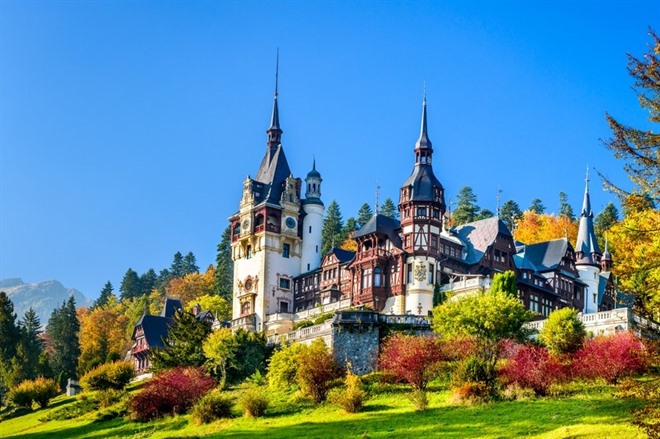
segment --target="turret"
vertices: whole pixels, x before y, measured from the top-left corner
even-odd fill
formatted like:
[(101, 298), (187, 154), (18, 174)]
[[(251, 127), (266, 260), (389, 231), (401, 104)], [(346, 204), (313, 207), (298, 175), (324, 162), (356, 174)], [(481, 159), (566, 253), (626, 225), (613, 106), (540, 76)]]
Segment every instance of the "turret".
[(598, 291), (600, 279), (601, 263), (601, 254), (594, 230), (593, 221), (593, 213), (591, 208), (589, 192), (589, 176), (587, 167), (583, 204), (580, 215), (578, 233), (575, 249), (576, 261), (575, 265), (579, 273), (580, 280), (587, 284), (587, 288), (583, 312), (588, 313), (598, 312)]
[(301, 261), (301, 272), (305, 272), (319, 268), (321, 261), (321, 236), (323, 221), (324, 209), (324, 205), (321, 199), (321, 187), (322, 179), (320, 174), (316, 169), (315, 159), (312, 168), (305, 179), (306, 186), (305, 197), (303, 201), (303, 208), (304, 214), (302, 235), (303, 241), (303, 247)]

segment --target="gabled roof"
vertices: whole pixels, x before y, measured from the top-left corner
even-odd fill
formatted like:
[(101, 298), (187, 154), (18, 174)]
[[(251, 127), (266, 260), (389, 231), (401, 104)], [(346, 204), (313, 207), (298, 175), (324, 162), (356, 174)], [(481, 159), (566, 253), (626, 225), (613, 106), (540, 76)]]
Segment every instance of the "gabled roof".
[(168, 326), (172, 319), (167, 317), (145, 314), (144, 314), (140, 320), (135, 326), (132, 335), (132, 339), (135, 339), (135, 334), (138, 327), (142, 326), (146, 340), (150, 348), (161, 347), (164, 345), (162, 340), (167, 336), (168, 330)]
[(340, 264), (351, 261), (354, 257), (355, 256), (355, 252), (347, 250), (342, 249), (337, 247), (333, 247), (328, 254), (332, 254), (336, 257)]
[(281, 144), (273, 150), (268, 149), (265, 155), (256, 174), (255, 181), (263, 184), (263, 191), (260, 191), (260, 196), (255, 199), (257, 203), (264, 201), (276, 205), (280, 205), (280, 200), (286, 179), (292, 174)]
[(537, 243), (524, 246), (514, 259), (516, 263), (517, 268), (522, 269), (532, 269), (540, 272), (552, 270), (556, 269), (566, 254), (568, 250), (572, 248), (566, 237), (554, 240)]
[(502, 234), (506, 236), (511, 236), (510, 232), (504, 223), (497, 217), (493, 217), (473, 222), (454, 227), (449, 232), (459, 238), (464, 245), (467, 252), (465, 262), (471, 265), (478, 263), (482, 259), (485, 252), (489, 246), (493, 244), (498, 234)]
[(355, 233), (354, 238), (358, 238), (364, 236), (375, 233), (386, 235), (394, 246), (400, 248), (402, 243), (400, 237), (395, 231), (400, 228), (400, 221), (381, 214), (376, 214), (359, 230)]

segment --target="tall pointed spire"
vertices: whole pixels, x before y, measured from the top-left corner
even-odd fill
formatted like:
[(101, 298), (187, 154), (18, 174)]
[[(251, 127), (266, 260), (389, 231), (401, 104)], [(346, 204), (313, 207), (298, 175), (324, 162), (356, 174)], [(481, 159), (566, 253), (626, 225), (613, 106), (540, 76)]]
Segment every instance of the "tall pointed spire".
[(275, 85), (273, 106), (270, 125), (267, 131), (268, 137), (267, 143), (270, 151), (274, 152), (281, 143), (281, 136), (283, 132), (280, 127), (278, 104), (278, 90), (279, 68), (279, 49), (278, 47), (276, 58)]
[(422, 113), (420, 130), (420, 134), (415, 146), (415, 150), (422, 149), (428, 149), (432, 152), (432, 143), (428, 136), (427, 119), (427, 114), (426, 89), (424, 85), (423, 103), (422, 108)]
[(589, 173), (587, 167), (584, 196), (582, 208), (580, 215), (578, 232), (575, 250), (577, 254), (577, 259), (576, 264), (591, 264), (598, 265), (600, 261), (601, 252), (596, 238), (593, 223), (593, 213), (591, 208), (589, 192)]

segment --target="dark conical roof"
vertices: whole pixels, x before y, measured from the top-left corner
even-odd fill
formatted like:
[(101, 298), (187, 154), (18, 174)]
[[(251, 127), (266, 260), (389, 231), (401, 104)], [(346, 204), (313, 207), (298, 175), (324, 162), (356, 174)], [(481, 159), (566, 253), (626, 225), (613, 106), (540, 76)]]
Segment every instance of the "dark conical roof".
[(415, 149), (430, 149), (432, 152), (432, 142), (428, 136), (427, 119), (426, 100), (426, 96), (424, 93), (423, 102), (422, 114), (420, 130), (420, 135), (416, 143)]
[(591, 208), (589, 192), (589, 186), (588, 169), (582, 209), (580, 215), (578, 232), (575, 250), (577, 252), (581, 252), (581, 255), (576, 262), (576, 264), (594, 264), (597, 262), (592, 259), (594, 254), (601, 254), (599, 246), (596, 237), (593, 224), (593, 213)]

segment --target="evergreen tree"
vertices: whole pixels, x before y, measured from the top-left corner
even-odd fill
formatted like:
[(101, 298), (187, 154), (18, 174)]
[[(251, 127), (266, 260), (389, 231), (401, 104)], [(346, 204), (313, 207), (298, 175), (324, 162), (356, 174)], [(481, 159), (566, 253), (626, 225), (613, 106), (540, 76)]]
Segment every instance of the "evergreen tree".
[(457, 207), (453, 213), (453, 225), (456, 226), (475, 221), (480, 210), (477, 204), (477, 198), (471, 187), (466, 186), (461, 188), (457, 197)]
[(534, 198), (536, 199), (533, 199), (529, 208), (527, 209), (537, 214), (543, 214), (545, 211), (545, 207), (542, 202), (539, 198)]
[(141, 291), (140, 284), (140, 280), (138, 274), (130, 267), (125, 274), (123, 278), (119, 289), (121, 294), (121, 300), (127, 299), (140, 296)]
[(509, 230), (509, 231), (513, 232), (515, 228), (515, 224), (519, 221), (522, 216), (522, 212), (519, 206), (516, 202), (512, 200), (507, 200), (502, 206), (500, 210), (500, 218), (505, 224)]
[(233, 262), (231, 252), (231, 230), (229, 224), (225, 229), (222, 234), (221, 240), (217, 247), (215, 281), (214, 291), (218, 295), (222, 297), (231, 303), (233, 290)]
[(368, 203), (363, 203), (360, 208), (358, 212), (358, 216), (356, 220), (357, 230), (361, 228), (370, 220), (373, 215), (372, 210)]
[(619, 221), (619, 214), (618, 210), (612, 202), (609, 202), (602, 212), (598, 213), (594, 219), (594, 230), (601, 248), (604, 250), (605, 238), (606, 232), (615, 224)]
[(182, 254), (178, 250), (173, 257), (173, 261), (169, 270), (171, 277), (175, 278), (179, 278), (185, 276), (184, 267), (184, 262)]
[(483, 208), (485, 209), (481, 209), (477, 215), (476, 220), (480, 220), (494, 217), (495, 215), (493, 212), (488, 209), (487, 209)]
[(155, 350), (151, 352), (151, 359), (154, 370), (159, 371), (170, 368), (180, 366), (202, 366), (206, 360), (203, 349), (203, 343), (211, 331), (210, 326), (206, 323), (199, 320), (190, 312), (184, 311), (177, 311), (169, 327), (167, 336), (164, 341), (164, 347)]
[(322, 231), (322, 243), (321, 247), (322, 255), (327, 254), (333, 247), (338, 246), (346, 239), (342, 236), (343, 223), (340, 209), (336, 200), (332, 200), (326, 212), (326, 215), (324, 219)]
[(46, 332), (49, 337), (52, 348), (52, 352), (50, 361), (53, 372), (60, 386), (64, 387), (68, 378), (75, 379), (77, 375), (76, 370), (80, 354), (79, 335), (80, 325), (77, 317), (75, 305), (75, 300), (72, 295), (60, 308), (56, 308), (51, 315), (47, 325)]
[(14, 308), (13, 304), (6, 293), (4, 291), (0, 291), (0, 363), (7, 364), (15, 355), (20, 333), (19, 327), (17, 326), (16, 321), (17, 316), (14, 312)]
[(39, 370), (39, 361), (41, 356), (44, 351), (44, 347), (43, 342), (40, 336), (42, 332), (40, 320), (33, 308), (29, 308), (24, 315), (20, 326), (21, 330), (20, 352), (22, 357), (23, 369), (26, 379), (33, 379), (37, 378)]
[(343, 227), (342, 232), (342, 236), (347, 236), (345, 237), (350, 238), (352, 233), (356, 232), (358, 230), (357, 223), (356, 219), (352, 217), (349, 217), (346, 221)]
[(157, 286), (158, 277), (154, 269), (150, 268), (149, 270), (141, 275), (139, 279), (140, 291), (140, 295), (147, 295), (151, 293), (153, 289)]
[(568, 202), (568, 197), (565, 192), (561, 191), (559, 194), (559, 216), (565, 217), (571, 220), (571, 221), (575, 221), (575, 216), (573, 210), (571, 206)]
[[(631, 180), (637, 185), (636, 192), (647, 193), (654, 202), (660, 201), (660, 127), (651, 125), (647, 130), (639, 129), (624, 125), (606, 112), (606, 119), (612, 131), (612, 138), (604, 141), (605, 146), (614, 153), (615, 157), (625, 160), (624, 170), (628, 173)], [(628, 71), (634, 80), (634, 88), (641, 107), (649, 112), (649, 121), (657, 125), (660, 121), (660, 38), (654, 31), (650, 30), (653, 45), (650, 49), (642, 58), (638, 58), (628, 53)], [(604, 179), (607, 186), (624, 197), (629, 195), (601, 175)]]
[(380, 209), (380, 213), (385, 216), (389, 217), (393, 219), (399, 219), (399, 213), (397, 208), (392, 199), (388, 197), (384, 201)]
[(107, 281), (99, 296), (93, 304), (92, 309), (105, 306), (110, 298), (113, 294), (113, 287), (110, 281)]
[(168, 269), (162, 269), (159, 273), (158, 275), (156, 287), (161, 294), (165, 294), (165, 288), (167, 284), (172, 277)]
[(195, 273), (199, 273), (199, 268), (196, 264), (196, 259), (195, 255), (191, 252), (190, 252), (184, 257), (183, 262), (183, 271), (184, 275), (189, 274)]

